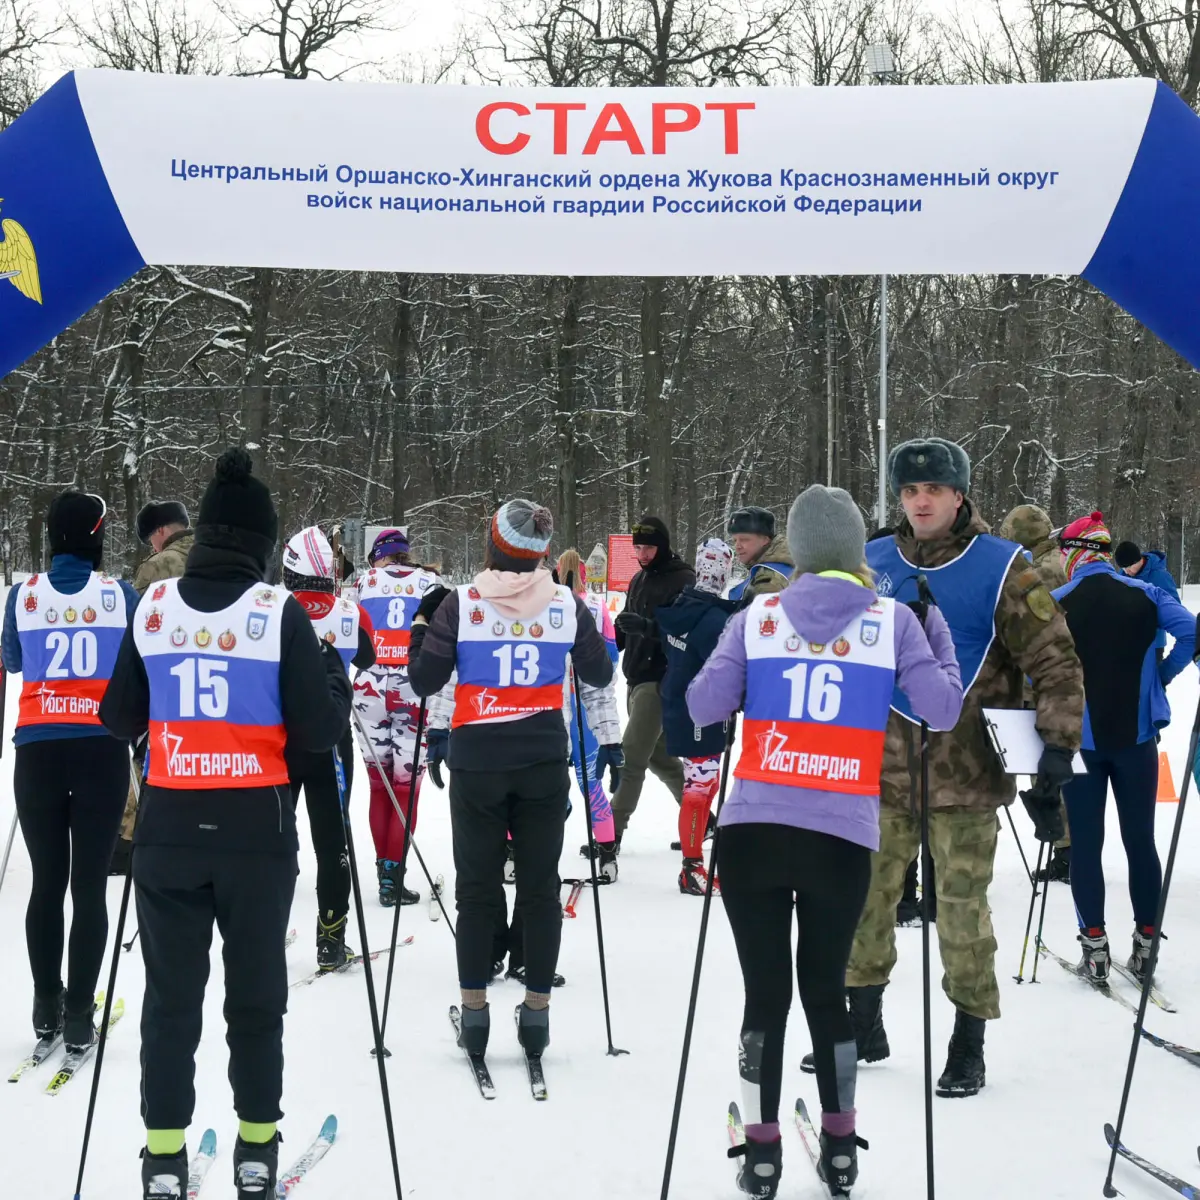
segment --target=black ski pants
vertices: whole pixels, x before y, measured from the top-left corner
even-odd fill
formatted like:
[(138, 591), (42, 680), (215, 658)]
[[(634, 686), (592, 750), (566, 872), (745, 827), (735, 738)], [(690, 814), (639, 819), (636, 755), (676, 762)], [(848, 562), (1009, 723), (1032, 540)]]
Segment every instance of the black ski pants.
[[(316, 886), (320, 919), (327, 924), (332, 924), (348, 914), (351, 889), (351, 879), (342, 813), (332, 753), (304, 753), (286, 756), (294, 806), (298, 805), (301, 789), (305, 797), (313, 846), (317, 862)], [(346, 799), (348, 804), (352, 786), (354, 747), (351, 731), (348, 727), (338, 745), (346, 779)]]
[(742, 1032), (762, 1032), (761, 1122), (778, 1121), (786, 1024), (792, 997), (792, 916), (797, 920), (795, 974), (812, 1041), (820, 1100), (824, 1112), (848, 1111), (854, 1107), (857, 1055), (845, 999), (845, 975), (856, 928), (865, 902), (871, 875), (871, 854), (867, 848), (827, 834), (774, 824), (734, 824), (720, 829), (718, 856), (722, 899), (732, 929), (744, 979), (745, 1001)]
[(64, 900), (69, 883), (73, 908), (68, 955), (66, 1005), (69, 1012), (90, 1012), (105, 950), (108, 927), (106, 883), (130, 782), (129, 744), (107, 736), (85, 736), (27, 743), (15, 749), (14, 788), (17, 813), (32, 865), (32, 888), (26, 915), (27, 947), (35, 989), (46, 994), (61, 988), (64, 936)]
[(208, 979), (214, 920), (223, 938), (226, 1038), (230, 1053), (229, 1074), (237, 1116), (246, 1122), (269, 1123), (281, 1118), (283, 1017), (287, 1007), (288, 986), (285, 957), (285, 940), (298, 867), (295, 853), (262, 854), (191, 847), (138, 844), (133, 857), (136, 898), (146, 982), (141, 1028), (142, 1116), (147, 1129), (187, 1129), (193, 1116), (195, 1053), (201, 1037), (203, 1000)]
[(516, 879), (515, 909), (522, 920), (527, 989), (550, 994), (560, 946), (562, 920), (558, 868), (564, 837), (563, 814), (570, 787), (566, 761), (498, 771), (453, 770), (450, 778), (449, 797), (453, 836), (458, 921), (456, 942), (460, 987), (469, 990), (486, 988), (490, 975), (494, 937), (505, 916), (504, 875), (507, 836), (511, 830)]

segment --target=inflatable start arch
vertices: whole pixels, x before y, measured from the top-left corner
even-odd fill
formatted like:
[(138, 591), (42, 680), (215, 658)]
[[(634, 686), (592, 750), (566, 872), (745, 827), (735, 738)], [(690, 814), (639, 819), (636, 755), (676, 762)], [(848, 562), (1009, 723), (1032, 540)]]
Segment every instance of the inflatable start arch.
[(1189, 360), (1200, 366), (1200, 119), (1164, 85), (1147, 80), (992, 87), (570, 90), (337, 84), (81, 71), (63, 77), (0, 137), (0, 377), (9, 372), (146, 264), (474, 273), (614, 275), (1020, 273), (1079, 275), (1093, 283)]

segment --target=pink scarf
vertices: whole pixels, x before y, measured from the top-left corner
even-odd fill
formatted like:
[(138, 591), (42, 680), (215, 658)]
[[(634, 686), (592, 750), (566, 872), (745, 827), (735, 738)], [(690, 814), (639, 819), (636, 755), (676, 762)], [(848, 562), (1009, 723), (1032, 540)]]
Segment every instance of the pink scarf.
[(473, 581), (482, 598), (488, 601), (504, 616), (513, 619), (527, 619), (540, 613), (549, 603), (555, 593), (555, 585), (551, 573), (542, 566), (531, 572), (518, 572), (487, 569), (479, 573)]

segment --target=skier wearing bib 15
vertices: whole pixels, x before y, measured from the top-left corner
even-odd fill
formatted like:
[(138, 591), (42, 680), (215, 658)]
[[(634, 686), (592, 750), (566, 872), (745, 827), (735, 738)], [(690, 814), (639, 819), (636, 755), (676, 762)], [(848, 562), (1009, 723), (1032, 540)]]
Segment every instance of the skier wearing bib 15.
[[(295, 808), (303, 788), (317, 865), (318, 918), (316, 939), (318, 970), (332, 971), (354, 955), (345, 942), (351, 884), (342, 811), (332, 754), (289, 743), (285, 755)], [(319, 638), (332, 646), (346, 667), (368, 669), (376, 662), (370, 622), (350, 598), (336, 596), (334, 551), (322, 531), (315, 526), (301, 530), (287, 543), (283, 555), (283, 584), (303, 606)], [(344, 769), (347, 804), (350, 796), (353, 774), (353, 741), (348, 723), (337, 745)]]
[[(878, 592), (905, 601), (918, 601), (917, 574), (922, 571), (951, 632), (964, 683), (963, 713), (952, 731), (930, 733), (928, 749), (930, 838), (938, 906), (937, 933), (943, 968), (943, 990), (956, 1008), (954, 1030), (936, 1092), (943, 1097), (974, 1096), (985, 1085), (984, 1034), (987, 1021), (1000, 1017), (1000, 996), (994, 965), (996, 946), (988, 898), (997, 841), (997, 809), (1015, 799), (1017, 777), (1007, 774), (989, 740), (981, 712), (982, 707), (1021, 708), (1026, 676), (1032, 682), (1036, 727), (1045, 745), (1035, 783), (1025, 802), (1039, 832), (1062, 837), (1060, 785), (1071, 776), (1071, 760), (1080, 743), (1083, 711), (1083, 673), (1065, 619), (1039, 574), (1015, 544), (992, 536), (968, 496), (971, 463), (960, 445), (933, 437), (898, 445), (888, 459), (889, 486), (905, 509), (893, 535), (867, 544), (867, 560), (876, 575)], [(870, 889), (847, 971), (848, 995), (860, 1060), (878, 1061), (891, 1054), (882, 1019), (882, 995), (896, 961), (895, 915), (906, 869), (920, 845), (920, 720), (902, 695), (896, 695), (888, 723), (883, 764), (879, 852), (874, 859)]]
[[(108, 930), (105, 885), (131, 775), (128, 743), (112, 738), (97, 715), (129, 617), (139, 601), (132, 588), (101, 573), (106, 505), (100, 497), (67, 490), (52, 501), (46, 518), (51, 560), (50, 572), (35, 574), (8, 592), (3, 629), (3, 662), (8, 673), (24, 675), (15, 741), (16, 757), (13, 782), (17, 812), (32, 865), (32, 887), (26, 915), (27, 947), (34, 984), (33, 1025), (39, 1039), (61, 1032), (68, 1049), (81, 1049), (93, 1043), (94, 994)], [(66, 992), (63, 988), (64, 899), (68, 884), (73, 895)]]
[(729, 621), (715, 650), (688, 690), (688, 705), (697, 726), (725, 721), (745, 703), (742, 748), (731, 793), (721, 812), (718, 851), (723, 900), (736, 943), (746, 990), (739, 1058), (747, 1133), (738, 1184), (747, 1195), (769, 1199), (777, 1194), (781, 1168), (779, 1108), (785, 1028), (792, 995), (791, 927), (794, 911), (798, 926), (795, 973), (814, 1048), (822, 1117), (819, 1171), (833, 1195), (847, 1195), (857, 1176), (855, 1040), (844, 1000), (845, 967), (871, 876), (871, 852), (879, 845), (879, 794), (885, 730), (894, 684), (934, 727), (952, 727), (963, 703), (960, 676), (946, 623), (935, 609), (920, 617), (903, 604), (877, 596), (864, 560), (864, 519), (847, 491), (814, 484), (796, 499), (789, 514), (787, 536), (797, 575), (782, 593), (757, 596)]
[(147, 1133), (142, 1165), (144, 1199), (183, 1196), (187, 1181), (186, 1129), (193, 1117), (195, 1054), (200, 1038), (214, 919), (222, 935), (229, 1074), (239, 1126), (233, 1161), (238, 1200), (261, 1200), (274, 1193), (278, 1161), (283, 1025), (288, 993), (285, 938), (298, 868), (298, 842), (285, 753), (288, 746), (328, 753), (343, 734), (350, 716), (351, 688), (335, 648), (315, 637), (306, 611), (285, 590), (263, 584), (279, 526), (269, 491), (252, 473), (250, 456), (242, 448), (223, 452), (201, 502), (194, 546), (183, 577), (159, 582), (142, 599), (125, 634), (99, 716), (115, 735), (131, 739), (149, 730), (146, 778), (135, 835), (133, 870), (146, 985), (141, 1026), (141, 1106)]
[(490, 1021), (487, 992), (494, 934), (503, 917), (506, 840), (511, 830), (515, 868), (516, 902), (524, 927), (526, 997), (518, 1008), (519, 1040), (528, 1055), (539, 1056), (549, 1041), (548, 1008), (562, 930), (558, 869), (569, 789), (567, 737), (562, 712), (568, 653), (580, 682), (601, 689), (612, 678), (612, 662), (594, 620), (582, 600), (554, 580), (542, 564), (554, 529), (550, 511), (528, 500), (514, 499), (501, 506), (490, 523), (484, 570), (467, 586), (429, 590), (415, 615), (409, 676), (418, 695), (429, 695), (443, 687), (457, 668), (454, 714), (447, 755), (458, 917), (456, 947), (462, 1002), (462, 1046), (474, 1055), (486, 1051)]
[[(436, 571), (411, 562), (407, 530), (389, 528), (378, 533), (368, 557), (368, 568), (358, 579), (358, 600), (372, 627), (377, 662), (371, 669), (359, 672), (354, 682), (355, 707), (374, 746), (360, 745), (370, 785), (370, 826), (375, 847), (380, 904), (386, 907), (418, 903), (421, 895), (405, 887), (402, 875), (406, 832), (375, 762), (391, 775), (392, 788), (407, 817), (409, 790), (413, 786), (412, 823), (415, 836), (421, 781), (427, 767), (421, 762), (414, 788), (412, 776), (418, 748), (416, 738), (420, 700), (409, 682), (409, 660), (412, 623), (423, 596), (443, 583)], [(356, 733), (361, 743), (363, 731), (356, 726)]]

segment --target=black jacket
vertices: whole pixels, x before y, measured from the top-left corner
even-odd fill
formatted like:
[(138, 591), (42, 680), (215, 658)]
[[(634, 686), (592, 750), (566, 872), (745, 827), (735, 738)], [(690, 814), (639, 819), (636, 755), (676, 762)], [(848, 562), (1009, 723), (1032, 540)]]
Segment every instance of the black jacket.
[[(446, 762), (451, 770), (483, 771), (516, 769), (548, 762), (567, 762), (569, 751), (566, 728), (561, 710), (556, 709), (510, 722), (468, 724), (451, 731)], [(409, 682), (418, 696), (427, 697), (441, 689), (449, 681), (456, 664), (460, 598), (455, 591), (439, 605), (430, 623), (413, 626), (409, 651)], [(611, 681), (613, 669), (607, 647), (583, 601), (576, 595), (576, 637), (570, 653), (575, 672), (581, 681), (597, 689)]]
[[(134, 839), (136, 845), (171, 845), (266, 853), (295, 853), (298, 849), (294, 812), (287, 784), (272, 787), (183, 790), (144, 785)], [(288, 746), (328, 751), (337, 743), (349, 722), (352, 690), (338, 654), (315, 637), (309, 617), (294, 597), (288, 596), (281, 615), (280, 691)], [(263, 582), (264, 564), (240, 547), (235, 536), (208, 531), (201, 526), (179, 585), (180, 598), (198, 612), (217, 612), (232, 604), (249, 588)], [(133, 641), (133, 617), (120, 646), (114, 671), (100, 707), (100, 720), (114, 736), (134, 740), (148, 730), (150, 693), (145, 665)]]
[[(639, 571), (631, 581), (624, 610), (653, 619), (657, 608), (668, 605), (687, 587), (695, 583), (695, 571), (672, 551), (660, 551), (650, 566)], [(630, 686), (648, 682), (660, 683), (666, 673), (667, 661), (657, 635), (650, 637), (640, 634), (623, 635), (619, 627), (616, 631), (617, 647), (623, 652), (622, 670)]]

